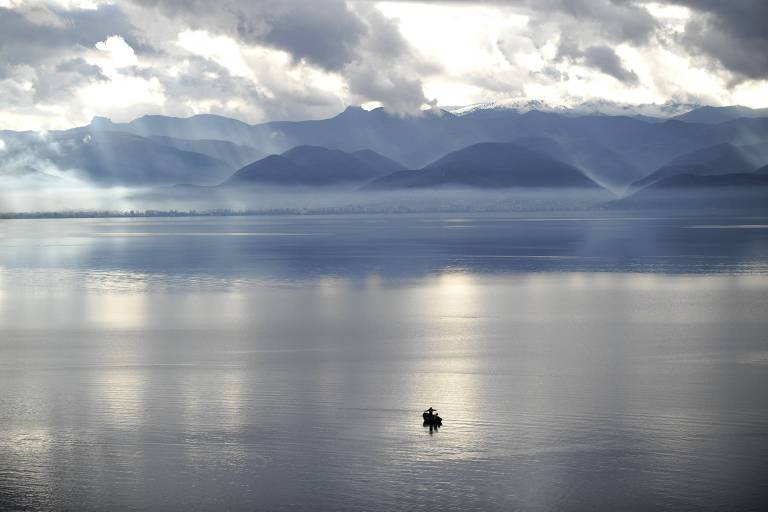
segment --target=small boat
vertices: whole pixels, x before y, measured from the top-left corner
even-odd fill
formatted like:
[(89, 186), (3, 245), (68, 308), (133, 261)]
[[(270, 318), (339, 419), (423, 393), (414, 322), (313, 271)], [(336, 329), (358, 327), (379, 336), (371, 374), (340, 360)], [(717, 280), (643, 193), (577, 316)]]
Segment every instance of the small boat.
[(438, 426), (442, 424), (442, 418), (438, 415), (436, 410), (431, 407), (422, 413), (422, 415), (425, 425), (431, 425)]

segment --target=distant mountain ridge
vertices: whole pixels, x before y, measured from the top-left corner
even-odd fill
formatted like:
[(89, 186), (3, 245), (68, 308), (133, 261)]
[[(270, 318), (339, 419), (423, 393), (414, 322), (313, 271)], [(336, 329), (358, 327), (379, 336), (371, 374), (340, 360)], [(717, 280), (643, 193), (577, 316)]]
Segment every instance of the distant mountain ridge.
[(219, 160), (236, 169), (264, 157), (268, 155), (249, 146), (236, 144), (228, 141), (209, 139), (194, 140), (184, 139), (179, 139), (163, 136), (151, 136), (149, 139), (180, 150), (200, 153)]
[(686, 122), (712, 124), (717, 124), (741, 118), (755, 118), (768, 117), (768, 108), (757, 109), (741, 106), (724, 106), (720, 107), (706, 106), (701, 106), (683, 114), (678, 115), (673, 118), (674, 119)]
[(4, 135), (6, 149), (0, 156), (0, 167), (8, 166), (10, 170), (17, 166), (28, 174), (38, 172), (63, 176), (70, 174), (76, 178), (104, 186), (128, 185), (135, 186), (171, 185), (190, 181), (200, 184), (215, 184), (228, 176), (235, 170), (222, 161), (201, 153), (183, 150), (160, 142), (127, 133), (95, 130), (80, 128), (63, 132), (52, 132), (44, 139), (36, 134), (22, 133), (14, 136)]
[(685, 154), (677, 157), (649, 175), (633, 183), (630, 188), (631, 190), (641, 189), (667, 178), (678, 175), (717, 175), (737, 173), (748, 173), (754, 171), (756, 167), (743, 151), (729, 143), (722, 143)]
[(515, 111), (519, 113), (523, 113), (533, 110), (555, 113), (570, 117), (590, 115), (607, 116), (624, 116), (653, 121), (662, 121), (698, 108), (698, 104), (671, 101), (661, 104), (630, 104), (604, 100), (592, 100), (569, 106), (553, 104), (541, 100), (519, 99), (498, 101), (489, 101), (463, 106), (446, 107), (447, 110), (457, 115), (464, 115), (482, 110), (489, 111)]
[(666, 177), (626, 197), (606, 203), (605, 207), (609, 209), (642, 210), (689, 210), (693, 209), (706, 210), (710, 209), (753, 210), (768, 211), (768, 173), (737, 173), (710, 175), (680, 174)]
[(491, 188), (600, 188), (600, 186), (578, 169), (544, 154), (513, 143), (479, 143), (453, 152), (417, 171), (401, 171), (379, 178), (366, 185), (366, 190), (380, 190), (453, 186), (462, 187)]
[[(350, 107), (341, 113), (328, 119), (309, 121), (273, 122), (251, 125), (219, 116), (203, 115), (182, 119), (147, 116), (128, 123), (113, 123), (109, 129), (129, 132), (142, 136), (166, 136), (185, 139), (218, 139), (252, 147), (264, 153), (278, 154), (298, 145), (313, 145), (339, 149), (348, 152), (370, 149), (402, 163), (410, 168), (419, 168), (452, 151), (480, 142), (509, 142), (522, 137), (547, 136), (559, 141), (589, 140), (591, 144), (599, 144), (644, 173), (649, 173), (678, 155), (721, 142), (747, 144), (752, 133), (757, 141), (766, 140), (768, 129), (765, 118), (737, 119), (734, 124), (709, 124), (657, 119), (651, 122), (627, 116), (583, 115), (575, 116), (532, 110), (522, 113), (511, 110), (479, 110), (458, 116), (446, 111), (428, 111), (417, 117), (404, 117), (390, 114), (381, 108), (367, 111), (359, 107)], [(96, 126), (103, 126), (106, 122), (97, 122)], [(597, 175), (602, 171), (589, 169)]]
[(317, 146), (298, 146), (280, 155), (272, 155), (243, 167), (221, 185), (226, 186), (253, 184), (287, 186), (329, 186), (365, 182), (387, 173), (401, 165), (370, 150), (364, 152), (359, 156), (334, 149), (329, 149)]
[[(764, 165), (768, 149), (768, 117), (740, 117), (715, 124), (676, 119), (643, 119), (639, 116), (580, 115), (530, 110), (524, 113), (507, 109), (482, 109), (457, 115), (443, 110), (430, 110), (414, 117), (394, 115), (380, 108), (369, 111), (351, 106), (338, 115), (322, 120), (273, 122), (251, 125), (235, 119), (209, 114), (183, 118), (145, 116), (127, 123), (116, 123), (104, 118), (95, 118), (89, 126), (44, 134), (0, 131), (9, 149), (0, 153), (0, 164), (6, 172), (21, 173), (44, 166), (68, 172), (73, 170), (100, 184), (149, 185), (183, 183), (207, 185), (224, 181), (241, 168), (271, 154), (280, 155), (298, 146), (315, 146), (344, 152), (380, 175), (407, 169), (421, 169), (453, 152), (481, 143), (514, 143), (581, 170), (585, 176), (618, 194), (639, 182), (681, 156), (725, 144), (735, 147), (755, 166)], [(743, 115), (743, 106), (715, 112)], [(689, 166), (676, 173), (698, 173)], [(745, 169), (728, 167), (715, 172), (728, 172)], [(82, 143), (89, 136), (93, 149)], [(298, 170), (283, 162), (282, 168)]]
[(629, 161), (610, 149), (590, 139), (565, 138), (558, 140), (548, 137), (534, 136), (515, 139), (512, 143), (534, 150), (571, 165), (579, 169), (591, 179), (604, 187), (617, 192), (622, 191), (626, 184), (637, 180), (643, 177), (645, 173)]

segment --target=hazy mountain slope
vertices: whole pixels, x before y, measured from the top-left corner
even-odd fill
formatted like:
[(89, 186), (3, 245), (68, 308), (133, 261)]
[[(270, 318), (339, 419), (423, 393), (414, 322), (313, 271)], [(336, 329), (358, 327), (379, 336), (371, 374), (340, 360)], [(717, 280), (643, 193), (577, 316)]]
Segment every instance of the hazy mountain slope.
[(537, 152), (515, 144), (505, 143), (479, 143), (449, 154), (418, 171), (400, 171), (375, 180), (364, 188), (373, 189), (423, 188), (449, 186), (463, 186), (484, 188), (511, 187), (538, 188), (600, 188), (597, 184), (574, 167)]
[(58, 160), (65, 166), (82, 170), (95, 182), (112, 185), (121, 184), (125, 185), (172, 184), (181, 182), (199, 184), (213, 184), (232, 173), (232, 168), (220, 161), (203, 154), (180, 150), (157, 143), (148, 139), (128, 134), (112, 132), (96, 132), (81, 142), (67, 141), (66, 149)]
[(384, 156), (370, 149), (364, 149), (352, 153), (352, 155), (377, 170), (382, 174), (386, 174), (406, 169), (406, 167), (400, 163), (394, 160)]
[(230, 185), (240, 183), (259, 183), (289, 186), (325, 186), (368, 181), (385, 173), (387, 171), (373, 167), (355, 156), (339, 150), (332, 150), (317, 146), (299, 146), (279, 155), (273, 155), (248, 165), (237, 171), (225, 184)]
[[(95, 118), (88, 131), (125, 131), (141, 136), (194, 140), (208, 139), (225, 141), (269, 154), (279, 154), (295, 146), (313, 145), (339, 149), (348, 153), (368, 149), (390, 157), (411, 169), (418, 169), (450, 152), (481, 142), (511, 142), (517, 139), (549, 138), (563, 148), (552, 155), (582, 169), (598, 182), (615, 190), (622, 190), (631, 183), (655, 171), (680, 155), (726, 142), (737, 146), (763, 144), (768, 141), (768, 118), (738, 119), (718, 124), (693, 123), (676, 120), (652, 123), (630, 117), (598, 115), (579, 116), (533, 111), (521, 114), (513, 110), (480, 110), (459, 116), (441, 111), (429, 111), (414, 117), (395, 116), (381, 109), (366, 111), (358, 107), (351, 107), (333, 118), (312, 121), (274, 122), (252, 125), (219, 116), (204, 115), (183, 119), (159, 116), (145, 116), (129, 123), (114, 123), (102, 118)], [(217, 153), (214, 148), (192, 148), (232, 164), (243, 161), (245, 157)]]
[(768, 141), (765, 142), (740, 146), (738, 148), (742, 155), (751, 162), (754, 166), (759, 167), (768, 164)]
[(752, 172), (755, 167), (749, 159), (745, 157), (739, 149), (728, 143), (722, 143), (679, 156), (646, 177), (633, 183), (631, 189), (642, 188), (668, 177), (680, 174), (707, 175)]
[(686, 209), (753, 209), (768, 210), (768, 174), (748, 173), (731, 173), (733, 174), (705, 175), (682, 174), (666, 177), (638, 191), (633, 195), (605, 204), (606, 208), (615, 209), (650, 209), (663, 210)]
[[(460, 118), (476, 124), (471, 128), (476, 132), (481, 132), (487, 141), (511, 141), (521, 137), (542, 136), (558, 140), (588, 141), (609, 150), (646, 175), (678, 155), (710, 145), (734, 139), (737, 127), (718, 129), (714, 126), (671, 121), (653, 124), (626, 117), (588, 116), (571, 118), (552, 113), (532, 111), (522, 115), (497, 116), (491, 119), (475, 120), (473, 113)], [(764, 134), (768, 138), (768, 126)]]
[(193, 116), (188, 118), (180, 118), (157, 115), (147, 115), (127, 123), (115, 123), (105, 118), (94, 118), (90, 126), (92, 130), (120, 131), (145, 137), (160, 136), (191, 140), (201, 140), (205, 139), (220, 140), (225, 140), (242, 145), (250, 145), (253, 140), (253, 130), (252, 126), (238, 120), (216, 115), (205, 114)]
[(512, 140), (511, 143), (548, 156), (557, 160), (569, 163), (568, 161), (572, 156), (566, 148), (567, 142), (544, 136), (527, 136)]
[(332, 175), (344, 180), (355, 181), (369, 180), (384, 173), (371, 166), (353, 155), (337, 149), (328, 149), (318, 146), (305, 146), (297, 146), (281, 154), (296, 164), (315, 169), (319, 172), (328, 176)]
[(358, 107), (351, 107), (330, 119), (290, 122), (271, 122), (251, 126), (241, 122), (216, 116), (196, 116), (186, 119), (147, 116), (128, 123), (111, 126), (108, 120), (95, 119), (93, 126), (105, 126), (143, 135), (161, 135), (187, 139), (219, 139), (250, 146), (266, 153), (279, 153), (299, 145), (316, 145), (350, 152), (369, 149), (388, 156), (411, 168), (419, 168), (447, 153), (479, 142), (509, 142), (524, 137), (544, 136), (557, 140), (583, 140), (604, 148), (643, 173), (649, 173), (675, 157), (694, 150), (724, 142), (747, 144), (768, 140), (767, 119), (740, 119), (718, 125), (685, 122), (674, 120), (658, 123), (650, 123), (624, 116), (569, 116), (532, 110), (524, 114), (511, 110), (480, 110), (459, 116), (443, 111), (429, 111), (414, 117), (397, 116), (380, 109), (366, 111)]
[(580, 138), (574, 139), (562, 137), (557, 141), (547, 137), (540, 136), (538, 137), (526, 137), (513, 140), (515, 144), (534, 150), (579, 168), (589, 177), (601, 185), (618, 192), (623, 190), (628, 184), (641, 178), (645, 175), (640, 169), (627, 161), (620, 155), (606, 147), (589, 139)]
[[(763, 144), (768, 143), (768, 117), (763, 117), (759, 118), (743, 118), (730, 121), (711, 126), (714, 133), (714, 138), (721, 142), (728, 142), (736, 146), (743, 146), (755, 144)], [(707, 126), (699, 124), (693, 126)]]
[(716, 124), (740, 118), (747, 118), (768, 117), (768, 109), (754, 109), (742, 106), (726, 106), (720, 107), (704, 106), (692, 110), (686, 113), (674, 117), (674, 119), (686, 122), (712, 124)]
[(151, 139), (164, 145), (185, 151), (190, 151), (203, 154), (224, 162), (235, 170), (247, 164), (263, 158), (268, 155), (249, 146), (239, 145), (228, 141), (208, 139), (196, 140), (179, 139), (170, 137), (160, 136), (152, 136)]
[(101, 185), (159, 185), (180, 183), (211, 184), (219, 182), (233, 173), (233, 168), (221, 161), (199, 153), (180, 150), (149, 139), (126, 133), (94, 130), (80, 128), (61, 132), (49, 132), (45, 138), (35, 134), (26, 134), (14, 138), (0, 159), (0, 166), (9, 165), (25, 166), (45, 173), (79, 178)]
[(755, 173), (728, 173), (730, 174), (708, 175), (702, 175), (684, 174), (667, 177), (655, 183), (647, 188), (656, 190), (678, 188), (715, 188), (764, 186), (768, 186), (768, 176)]
[(295, 163), (281, 155), (270, 155), (265, 158), (244, 166), (222, 184), (226, 186), (245, 184), (301, 185), (313, 184), (321, 178), (311, 170)]
[(359, 107), (349, 107), (343, 112), (329, 119), (301, 121), (280, 121), (251, 125), (232, 119), (210, 115), (200, 115), (187, 118), (179, 118), (160, 116), (145, 116), (128, 123), (115, 123), (103, 118), (96, 118), (91, 125), (93, 129), (128, 132), (143, 136), (165, 136), (183, 139), (208, 139), (227, 140), (237, 144), (251, 146), (265, 153), (280, 153), (296, 146), (311, 145), (340, 149), (349, 152), (368, 149), (388, 155), (402, 162), (423, 164), (457, 147), (452, 144), (462, 144), (464, 135), (458, 124), (449, 121), (456, 117), (446, 112), (427, 112), (420, 116), (405, 117), (390, 114), (381, 109), (366, 111)]
[[(407, 166), (420, 166), (462, 145), (468, 136), (460, 119), (447, 112), (426, 112), (419, 116), (404, 117), (390, 114), (380, 108), (369, 111), (356, 107), (351, 107), (331, 119), (316, 121), (267, 123), (253, 127), (259, 140), (286, 148), (302, 145), (313, 145), (340, 149), (347, 152), (369, 149), (390, 157)], [(473, 142), (483, 141), (481, 136)]]

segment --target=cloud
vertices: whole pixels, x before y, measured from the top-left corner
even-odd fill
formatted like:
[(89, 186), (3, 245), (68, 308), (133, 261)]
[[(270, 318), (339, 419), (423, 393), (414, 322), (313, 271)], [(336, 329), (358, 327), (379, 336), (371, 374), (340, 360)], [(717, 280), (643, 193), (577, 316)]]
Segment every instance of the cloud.
[(339, 70), (356, 59), (357, 48), (368, 32), (368, 26), (341, 0), (333, 1), (285, 3), (282, 11), (279, 16), (272, 15), (267, 20), (269, 28), (263, 38), (265, 43), (286, 51), (298, 60), (305, 59), (329, 70)]
[(683, 45), (698, 55), (712, 59), (722, 67), (735, 74), (733, 82), (737, 82), (749, 79), (768, 79), (768, 23), (768, 3), (764, 0), (733, 0), (726, 2), (711, 0), (677, 0), (673, 2), (693, 9), (693, 15), (686, 25), (682, 40)]
[[(541, 9), (545, 11), (551, 10), (560, 15), (577, 21), (578, 25), (567, 24), (576, 31), (568, 32), (573, 36), (578, 35), (590, 38), (601, 37), (613, 42), (630, 42), (636, 44), (646, 43), (652, 36), (657, 26), (657, 21), (649, 12), (636, 2), (619, 2), (611, 0), (546, 0), (542, 2), (530, 2), (529, 7), (537, 14)], [(547, 13), (541, 13), (541, 18), (545, 17)]]
[(358, 102), (377, 101), (394, 113), (405, 114), (419, 113), (423, 105), (431, 103), (424, 93), (422, 78), (439, 71), (439, 66), (425, 60), (417, 55), (402, 36), (396, 22), (384, 16), (382, 12), (368, 5), (356, 5), (355, 11), (359, 18), (365, 20), (367, 31), (366, 37), (360, 42), (354, 59), (344, 67), (344, 73), (347, 79), (350, 93)]
[(590, 46), (583, 50), (574, 45), (573, 42), (567, 39), (563, 39), (558, 49), (558, 56), (569, 60), (598, 70), (622, 82), (629, 84), (637, 84), (639, 80), (637, 75), (632, 71), (625, 68), (621, 60), (614, 50), (606, 46)]
[[(186, 20), (191, 27), (199, 27), (212, 35), (224, 35), (245, 48), (269, 47), (287, 53), (293, 66), (314, 66), (325, 72), (336, 73), (342, 77), (351, 99), (359, 103), (378, 101), (396, 113), (417, 113), (428, 100), (423, 92), (422, 77), (438, 68), (419, 58), (401, 35), (396, 22), (387, 18), (370, 3), (338, 0), (241, 2), (226, 0), (216, 3), (167, 0), (137, 0), (137, 4), (154, 9), (166, 15)], [(206, 20), (205, 26), (201, 26), (200, 20)]]
[[(681, 6), (690, 9), (690, 16), (678, 41), (684, 49), (699, 57), (703, 64), (712, 67), (718, 66), (735, 76), (730, 77), (734, 82), (768, 78), (768, 23), (768, 3), (764, 0), (641, 0), (617, 1), (613, 0), (487, 0), (476, 4), (505, 6), (531, 15), (533, 25), (538, 30), (530, 36), (535, 40), (549, 37), (552, 30), (562, 33), (581, 43), (582, 47), (593, 45), (595, 39), (614, 44), (627, 43), (637, 46), (662, 43), (653, 41), (664, 29), (658, 19), (650, 13), (653, 9)], [(434, 5), (471, 4), (465, 0), (425, 0)], [(420, 2), (424, 0), (393, 0), (402, 3)]]
[(109, 62), (107, 65), (114, 68), (121, 68), (137, 64), (138, 60), (132, 47), (126, 43), (122, 36), (116, 35), (111, 35), (103, 41), (100, 41), (95, 44), (95, 48), (108, 56)]
[(84, 48), (89, 48), (113, 35), (119, 34), (135, 47), (139, 44), (135, 37), (136, 30), (119, 7), (112, 5), (101, 5), (97, 9), (65, 10), (51, 6), (22, 8), (17, 10), (0, 7), (0, 61), (13, 65), (21, 64), (32, 65), (50, 61)]
[(212, 34), (225, 34), (246, 45), (266, 45), (286, 52), (296, 61), (304, 60), (327, 70), (338, 70), (355, 59), (357, 47), (366, 35), (368, 27), (344, 0), (295, 0), (289, 1), (265, 0), (254, 2), (245, 2), (233, 0), (223, 0), (216, 2), (192, 0), (135, 0), (136, 4), (151, 8), (173, 19), (182, 19), (193, 29), (205, 30)]
[(466, 0), (390, 0), (390, 3), (417, 4), (476, 6), (497, 6), (530, 16), (537, 28), (544, 26), (561, 25), (571, 20), (578, 23), (570, 28), (577, 28), (581, 25), (582, 32), (590, 32), (592, 37), (604, 37), (616, 42), (626, 42), (643, 43), (651, 37), (657, 26), (657, 20), (642, 6), (643, 0), (633, 1), (599, 0), (489, 0), (473, 2)]
[(121, 119), (147, 113), (186, 115), (209, 112), (238, 117), (250, 122), (324, 117), (337, 113), (347, 104), (380, 103), (393, 112), (412, 115), (436, 98), (444, 105), (504, 99), (542, 100), (563, 104), (601, 98), (617, 101), (653, 102), (703, 100), (721, 104), (744, 98), (751, 106), (765, 106), (768, 75), (768, 38), (764, 21), (768, 16), (766, 0), (536, 0), (439, 1), (315, 0), (134, 0), (117, 3), (50, 0), (13, 0), (0, 6), (0, 126), (11, 128), (56, 128), (85, 123), (95, 114)]
[(77, 90), (108, 79), (100, 67), (88, 61), (88, 52), (95, 51), (95, 45), (118, 32), (138, 46), (135, 28), (119, 8), (109, 5), (100, 6), (95, 9), (79, 9), (67, 10), (57, 6), (36, 4), (22, 6), (17, 9), (0, 8), (0, 102), (0, 117), (17, 119), (29, 117), (33, 123), (35, 118), (51, 118), (68, 109)]
[(181, 20), (192, 30), (204, 30), (212, 34), (229, 36), (245, 45), (266, 45), (286, 52), (296, 61), (304, 60), (327, 70), (338, 70), (354, 59), (356, 48), (367, 32), (367, 26), (356, 14), (344, 0), (265, 0), (249, 2), (233, 0), (222, 0), (215, 2), (196, 0), (133, 0), (134, 4), (154, 11), (172, 20)]
[(99, 80), (107, 80), (107, 77), (103, 74), (102, 69), (98, 66), (90, 64), (80, 57), (65, 60), (57, 64), (55, 68), (58, 72), (75, 74), (81, 77), (87, 77)]

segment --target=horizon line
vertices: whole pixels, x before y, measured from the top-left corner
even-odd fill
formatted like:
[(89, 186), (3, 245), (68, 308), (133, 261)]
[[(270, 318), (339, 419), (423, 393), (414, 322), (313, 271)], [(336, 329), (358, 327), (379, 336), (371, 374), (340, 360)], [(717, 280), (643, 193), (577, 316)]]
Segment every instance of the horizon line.
[[(628, 111), (619, 113), (602, 112), (597, 108), (580, 112), (578, 108), (596, 104), (589, 101), (573, 106), (547, 104), (539, 100), (528, 100), (528, 108), (524, 105), (497, 103), (496, 101), (480, 102), (467, 105), (424, 106), (418, 114), (393, 112), (380, 105), (369, 109), (362, 105), (348, 105), (339, 112), (328, 117), (297, 119), (293, 120), (279, 119), (268, 120), (251, 123), (237, 117), (213, 112), (198, 113), (186, 116), (178, 116), (160, 113), (146, 113), (126, 121), (116, 121), (109, 117), (95, 114), (89, 123), (60, 129), (41, 129), (15, 130), (8, 128), (0, 128), (0, 132), (22, 133), (27, 132), (59, 132), (88, 127), (101, 120), (118, 125), (133, 123), (141, 119), (153, 117), (182, 120), (187, 120), (202, 117), (216, 117), (239, 122), (251, 127), (275, 123), (294, 123), (329, 120), (338, 117), (351, 110), (358, 110), (366, 112), (384, 112), (390, 115), (403, 118), (417, 118), (426, 113), (438, 111), (460, 117), (482, 110), (499, 110), (516, 111), (522, 114), (530, 112), (539, 112), (563, 115), (570, 113), (577, 117), (601, 116), (608, 117), (644, 117), (665, 120), (670, 120), (702, 108), (739, 108), (754, 111), (768, 110), (768, 106), (757, 108), (736, 104), (728, 105), (690, 104), (671, 101), (660, 103), (626, 104), (607, 102), (605, 107), (622, 108)], [(662, 107), (668, 105), (690, 106), (692, 108), (679, 112), (675, 112), (667, 116), (651, 115), (638, 112), (632, 113), (631, 109)]]

